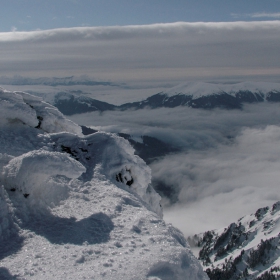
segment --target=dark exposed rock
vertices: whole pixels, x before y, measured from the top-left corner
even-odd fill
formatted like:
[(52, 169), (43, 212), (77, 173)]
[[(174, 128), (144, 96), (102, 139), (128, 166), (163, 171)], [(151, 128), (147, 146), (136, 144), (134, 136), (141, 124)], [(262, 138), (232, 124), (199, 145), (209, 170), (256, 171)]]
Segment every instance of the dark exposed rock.
[(83, 135), (89, 135), (97, 132), (97, 130), (95, 130), (86, 126), (82, 126), (84, 125), (81, 126)]
[(79, 156), (78, 158), (77, 154), (78, 156), (78, 152), (72, 149), (70, 148), (72, 147), (66, 147), (68, 146), (61, 145), (61, 151), (64, 152), (65, 152), (69, 154), (74, 158), (77, 160), (79, 160)]
[(162, 141), (154, 137), (149, 136), (145, 135), (142, 136), (142, 143), (136, 141), (128, 134), (122, 133), (118, 133), (118, 135), (128, 140), (132, 146), (135, 150), (135, 154), (139, 156), (148, 164), (149, 164), (154, 160), (157, 158), (164, 156), (171, 153), (177, 152), (180, 150), (179, 149), (169, 145)]
[(43, 117), (39, 116), (37, 116), (38, 121), (38, 125), (34, 128), (36, 128), (40, 129), (41, 128), (41, 124), (43, 120)]
[(62, 113), (66, 115), (70, 115), (88, 112), (97, 111), (115, 110), (116, 106), (111, 104), (94, 99), (88, 97), (82, 96), (76, 96), (72, 94), (65, 93), (61, 93), (56, 96), (54, 104)]
[(255, 216), (259, 221), (266, 213), (267, 213), (269, 209), (268, 207), (263, 207), (265, 208), (261, 208), (256, 211)]
[(275, 202), (272, 207), (267, 207), (259, 208), (256, 213), (239, 219), (237, 223), (232, 223), (222, 232), (219, 230), (207, 231), (203, 234), (196, 235), (187, 239), (191, 241), (192, 246), (196, 246), (201, 248), (199, 252), (199, 259), (204, 267), (205, 265), (205, 270), (211, 280), (247, 280), (257, 279), (260, 280), (280, 279), (279, 267), (275, 266), (280, 256), (280, 251), (278, 247), (280, 243), (280, 235), (277, 230), (280, 217), (278, 213), (280, 202)]

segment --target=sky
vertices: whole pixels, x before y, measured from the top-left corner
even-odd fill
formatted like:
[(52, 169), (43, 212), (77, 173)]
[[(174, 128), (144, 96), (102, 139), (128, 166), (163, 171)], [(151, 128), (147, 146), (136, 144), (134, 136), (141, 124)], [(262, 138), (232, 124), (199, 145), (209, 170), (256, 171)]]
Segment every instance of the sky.
[(182, 82), (192, 80), (215, 81), (233, 81), (258, 80), (278, 82), (280, 71), (280, 58), (279, 54), (280, 44), (280, 0), (263, 1), (255, 0), (224, 1), (220, 0), (167, 1), (163, 0), (143, 1), (122, 0), (118, 1), (66, 0), (54, 1), (12, 0), (5, 3), (0, 12), (1, 21), (0, 34), (0, 57), (1, 63), (0, 76), (12, 77), (16, 75), (27, 77), (46, 77), (87, 76), (96, 81), (108, 81), (131, 88), (154, 88), (171, 87)]
[(53, 0), (46, 1), (40, 0), (9, 0), (3, 4), (0, 12), (1, 22), (0, 32), (5, 32), (13, 30), (28, 31), (39, 29), (43, 30), (48, 29), (68, 27), (87, 26), (143, 25), (143, 24), (166, 23), (181, 21), (192, 22), (226, 22), (240, 20), (248, 21), (255, 20), (280, 19), (280, 0), (237, 0), (233, 1), (213, 0), (176, 0), (172, 1), (168, 0), (143, 0), (139, 1), (129, 0), (61, 0), (57, 1)]
[(23, 32), (0, 32), (0, 57), (1, 63), (0, 76), (11, 76), (18, 75), (32, 77), (58, 77), (86, 75), (97, 81), (108, 81), (133, 87), (175, 86), (177, 84), (191, 80), (201, 80), (205, 81), (220, 80), (258, 80), (278, 82), (280, 71), (280, 58), (279, 54), (280, 44), (280, 21), (254, 21), (250, 22), (232, 22), (206, 23), (202, 22), (194, 23), (183, 22), (160, 24), (102, 27), (79, 27)]

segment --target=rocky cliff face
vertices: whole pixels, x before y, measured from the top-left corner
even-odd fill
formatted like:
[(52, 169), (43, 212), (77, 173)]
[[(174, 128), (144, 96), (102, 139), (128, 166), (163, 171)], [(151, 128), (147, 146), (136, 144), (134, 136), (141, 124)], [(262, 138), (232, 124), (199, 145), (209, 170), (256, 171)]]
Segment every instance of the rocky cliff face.
[(210, 279), (279, 279), (280, 275), (280, 252), (279, 248), (280, 240), (280, 201), (269, 207), (260, 208), (253, 214), (246, 216), (231, 224), (226, 228), (218, 230), (212, 230), (189, 238), (189, 241), (195, 246), (199, 247), (199, 259)]

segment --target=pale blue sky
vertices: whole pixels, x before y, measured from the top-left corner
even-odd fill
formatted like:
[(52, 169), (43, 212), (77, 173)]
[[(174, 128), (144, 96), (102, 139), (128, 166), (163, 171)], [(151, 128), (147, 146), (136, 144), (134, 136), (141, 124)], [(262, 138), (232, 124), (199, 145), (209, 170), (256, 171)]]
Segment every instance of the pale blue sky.
[(14, 30), (23, 31), (27, 31), (39, 29), (50, 29), (64, 27), (92, 26), (133, 25), (139, 25), (155, 23), (165, 23), (181, 21), (192, 22), (202, 21), (207, 22), (211, 21), (216, 22), (241, 21), (270, 20), (280, 19), (280, 0), (181, 0), (143, 0), (139, 1), (133, 0), (40, 0), (10, 0), (8, 1), (0, 0), (2, 3), (0, 13), (1, 23), (0, 28), (0, 32), (4, 32)]

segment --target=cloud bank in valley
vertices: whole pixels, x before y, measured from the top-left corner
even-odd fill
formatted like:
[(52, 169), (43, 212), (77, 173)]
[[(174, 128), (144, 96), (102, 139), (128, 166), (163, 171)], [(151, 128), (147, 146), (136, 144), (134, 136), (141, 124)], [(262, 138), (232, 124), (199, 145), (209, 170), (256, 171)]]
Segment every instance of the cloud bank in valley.
[(59, 29), (41, 31), (0, 33), (0, 46), (1, 68), (0, 75), (47, 76), (88, 75), (101, 80), (141, 83), (175, 83), (188, 79), (227, 79), (231, 78), (240, 79), (244, 76), (251, 79), (261, 76), (264, 80), (280, 74), (280, 59), (278, 53), (280, 46), (280, 38), (279, 33), (280, 21), (266, 21), (264, 22), (200, 23), (188, 23), (184, 22), (135, 26), (91, 27)]
[[(174, 224), (180, 227), (187, 235), (225, 226), (231, 222), (247, 214), (254, 213), (258, 208), (267, 206), (272, 204), (280, 199), (279, 190), (280, 174), (279, 176), (280, 160), (280, 151), (279, 147), (280, 135), (280, 130), (279, 126), (267, 126), (266, 128), (260, 129), (255, 129), (248, 128), (244, 129), (234, 142), (233, 145), (228, 146), (220, 145), (217, 148), (202, 152), (192, 152), (180, 155), (167, 157), (163, 160), (157, 163), (153, 168), (156, 177), (161, 176), (164, 182), (180, 185), (181, 189), (179, 197), (179, 204), (172, 208), (166, 210), (166, 218)], [(175, 169), (178, 173), (173, 172)], [(192, 224), (191, 228), (188, 226)]]
[(184, 107), (122, 112), (110, 112), (82, 114), (71, 117), (75, 122), (90, 125), (95, 124), (95, 128), (107, 131), (128, 133), (138, 136), (145, 134), (156, 137), (182, 149), (182, 153), (169, 155), (155, 162), (151, 166), (153, 175), (155, 179), (180, 190), (178, 203), (171, 207), (165, 204), (165, 218), (181, 229), (187, 235), (196, 233), (214, 228), (222, 227), (246, 214), (254, 212), (261, 207), (272, 204), (280, 199), (278, 193), (280, 178), (280, 150), (279, 146), (280, 136), (280, 115), (279, 104), (262, 103), (253, 105), (245, 105), (243, 110), (207, 110), (193, 109)]

